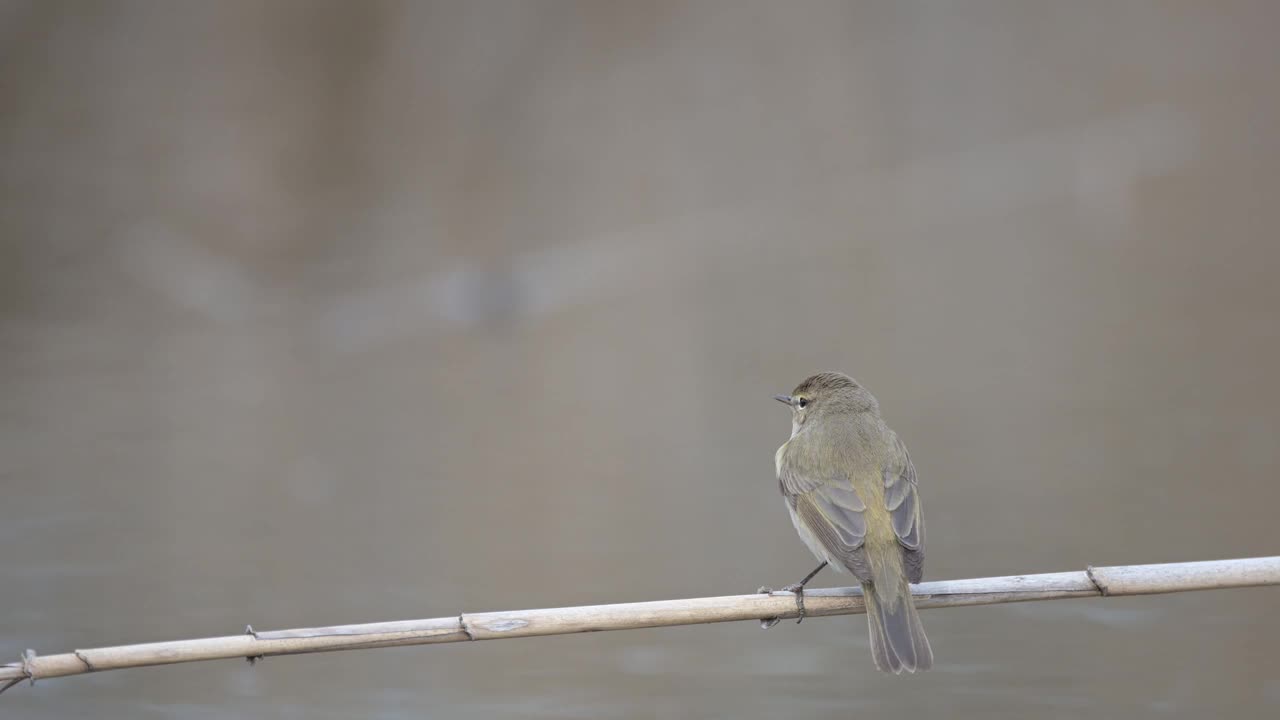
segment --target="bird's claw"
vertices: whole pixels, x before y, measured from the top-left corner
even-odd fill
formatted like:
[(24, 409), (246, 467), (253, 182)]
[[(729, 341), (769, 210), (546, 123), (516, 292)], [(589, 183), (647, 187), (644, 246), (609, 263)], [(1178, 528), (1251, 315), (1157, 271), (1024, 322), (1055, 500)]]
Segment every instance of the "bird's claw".
[[(804, 603), (804, 585), (800, 583), (794, 583), (781, 588), (781, 592), (790, 592), (795, 595), (798, 615), (797, 624), (803, 621), (806, 616), (806, 609)], [(779, 623), (782, 619), (779, 617), (760, 618), (761, 629), (768, 629)], [(775, 591), (770, 586), (762, 586), (756, 591), (761, 594), (771, 594)]]
[(785, 592), (791, 592), (795, 595), (798, 615), (797, 624), (801, 623), (806, 616), (806, 610), (804, 602), (804, 585), (800, 583), (793, 583), (780, 589)]
[[(768, 618), (761, 618), (759, 622), (760, 622), (761, 629), (769, 629), (780, 622), (782, 618), (776, 617), (770, 617)], [(774, 592), (773, 588), (766, 586), (762, 586), (758, 588), (757, 593), (762, 594), (771, 594)]]

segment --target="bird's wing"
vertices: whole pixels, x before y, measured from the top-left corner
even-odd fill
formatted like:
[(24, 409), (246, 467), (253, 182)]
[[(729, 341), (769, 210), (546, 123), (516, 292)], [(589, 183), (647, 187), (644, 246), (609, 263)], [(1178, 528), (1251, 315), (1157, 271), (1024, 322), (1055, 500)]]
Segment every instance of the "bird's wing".
[(865, 504), (856, 492), (850, 479), (844, 476), (822, 477), (796, 464), (791, 454), (784, 454), (778, 468), (780, 490), (796, 514), (827, 551), (830, 557), (837, 560), (860, 579), (870, 579), (871, 571), (863, 549), (866, 533)]
[(891, 516), (893, 528), (903, 551), (903, 560), (908, 580), (913, 583), (919, 583), (923, 577), (924, 527), (916, 473), (904, 444), (895, 434), (893, 438), (894, 447), (883, 469), (883, 479), (885, 488), (884, 499)]

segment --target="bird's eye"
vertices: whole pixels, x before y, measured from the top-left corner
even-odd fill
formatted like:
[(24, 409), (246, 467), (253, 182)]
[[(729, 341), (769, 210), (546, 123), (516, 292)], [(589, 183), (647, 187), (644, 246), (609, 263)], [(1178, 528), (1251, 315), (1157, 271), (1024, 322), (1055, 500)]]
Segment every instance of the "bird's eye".
[(809, 401), (805, 398), (798, 398), (796, 402), (797, 406), (802, 409), (806, 407)]

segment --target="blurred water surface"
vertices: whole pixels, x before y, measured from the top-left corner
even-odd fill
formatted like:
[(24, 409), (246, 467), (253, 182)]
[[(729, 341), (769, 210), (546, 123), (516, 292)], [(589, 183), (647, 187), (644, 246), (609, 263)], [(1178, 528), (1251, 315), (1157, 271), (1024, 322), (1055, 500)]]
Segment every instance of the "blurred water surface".
[[(1280, 12), (1270, 3), (352, 3), (0, 3), (0, 657), (271, 628), (439, 616), (476, 611), (734, 593), (794, 581), (812, 566), (777, 497), (771, 457), (790, 429), (786, 411), (770, 399), (815, 370), (843, 369), (869, 385), (911, 450), (921, 477), (930, 540), (926, 576), (939, 579), (1276, 553), (1280, 219)], [(907, 680), (873, 672), (862, 618), (816, 619), (763, 632), (751, 623), (167, 667), (64, 679), (9, 691), (0, 704), (18, 718), (443, 717), (923, 717), (1269, 717), (1280, 711), (1272, 589), (925, 612), (938, 668)]]

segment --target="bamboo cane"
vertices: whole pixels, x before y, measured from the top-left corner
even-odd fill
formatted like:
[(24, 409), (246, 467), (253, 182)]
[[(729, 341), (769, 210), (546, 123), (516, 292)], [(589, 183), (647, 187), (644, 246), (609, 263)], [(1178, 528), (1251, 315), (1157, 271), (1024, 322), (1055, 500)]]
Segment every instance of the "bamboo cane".
[[(561, 608), (475, 613), (429, 619), (257, 632), (250, 627), (241, 635), (76, 650), (69, 653), (39, 656), (29, 649), (20, 661), (0, 666), (0, 692), (22, 681), (129, 668), (231, 658), (248, 658), (344, 650), (618, 630), (797, 616), (794, 596), (788, 591), (756, 594)], [(1089, 568), (1085, 571), (927, 582), (912, 587), (918, 609), (1086, 597), (1139, 595), (1280, 584), (1280, 556), (1245, 559)], [(859, 588), (837, 588), (805, 591), (807, 616), (828, 616), (865, 612)]]

